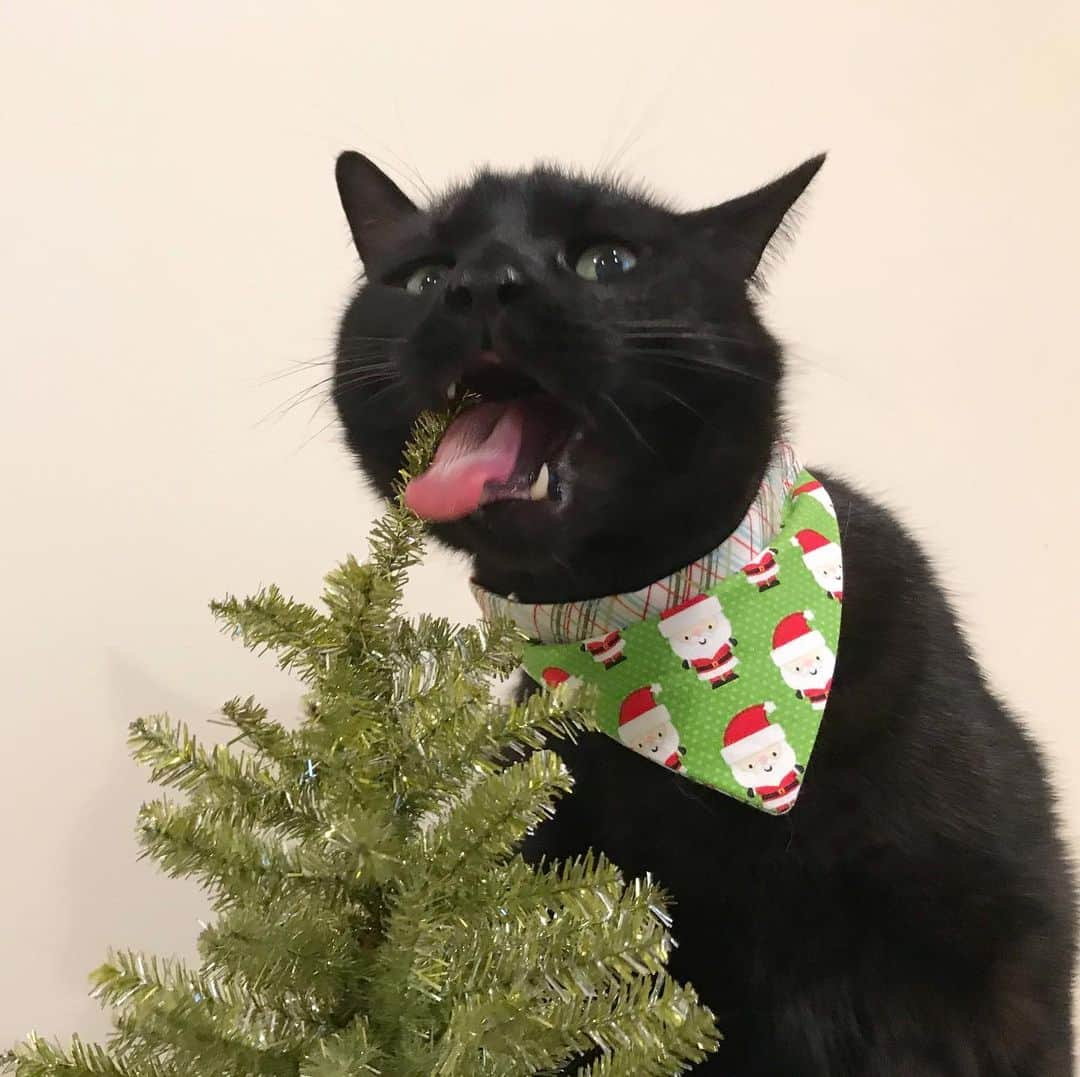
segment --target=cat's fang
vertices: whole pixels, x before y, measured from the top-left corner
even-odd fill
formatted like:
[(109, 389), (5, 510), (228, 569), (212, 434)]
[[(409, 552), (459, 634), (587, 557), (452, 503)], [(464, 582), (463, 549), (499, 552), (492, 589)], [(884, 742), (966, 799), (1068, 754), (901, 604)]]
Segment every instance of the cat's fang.
[(457, 382), (451, 382), (446, 389), (446, 399), (451, 402), (454, 401), (457, 395)]
[(543, 500), (548, 496), (549, 480), (549, 468), (546, 462), (541, 467), (536, 479), (530, 487), (530, 499), (536, 501)]

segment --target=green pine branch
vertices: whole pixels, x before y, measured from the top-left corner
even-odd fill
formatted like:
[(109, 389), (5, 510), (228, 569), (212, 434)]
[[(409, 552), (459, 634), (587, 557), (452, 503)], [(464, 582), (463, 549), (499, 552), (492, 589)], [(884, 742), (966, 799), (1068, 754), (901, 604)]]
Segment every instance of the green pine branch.
[(313, 678), (341, 643), (328, 619), (313, 608), (283, 596), (276, 585), (271, 585), (251, 597), (240, 599), (230, 596), (210, 604), (211, 612), (222, 622), (223, 628), (256, 653), (276, 652), (280, 669), (295, 672), (305, 682)]
[(297, 774), (301, 773), (306, 762), (302, 753), (297, 750), (294, 737), (278, 723), (269, 719), (267, 711), (252, 698), (242, 699), (237, 697), (223, 704), (222, 711), (225, 723), (237, 729), (236, 739), (244, 742), (264, 760), (274, 762), (281, 768)]
[(372, 928), (372, 917), (362, 906), (310, 907), (283, 896), (260, 905), (228, 909), (203, 930), (198, 942), (204, 973), (222, 980), (241, 979), (269, 999), (295, 998), (300, 989), (324, 1011), (331, 1012), (341, 1005), (345, 996), (370, 974), (370, 952), (358, 943)]
[(135, 1069), (123, 1064), (104, 1047), (84, 1041), (76, 1035), (72, 1037), (69, 1045), (65, 1048), (45, 1040), (32, 1032), (15, 1050), (0, 1057), (0, 1068), (17, 1073), (19, 1077), (179, 1077), (180, 1072), (169, 1065), (153, 1060), (148, 1060)]
[(654, 911), (663, 898), (654, 886), (637, 884), (629, 888), (611, 886), (607, 879), (589, 880), (590, 885), (573, 894), (574, 898), (532, 907), (529, 918), (504, 918), (500, 925), (487, 925), (457, 943), (449, 975), (460, 992), (473, 992), (484, 984), (499, 984), (512, 991), (524, 991), (530, 983), (535, 991), (571, 992), (579, 986), (598, 991), (662, 972), (670, 950), (671, 938)]
[(438, 826), (421, 835), (430, 884), (437, 889), (449, 887), (456, 893), (469, 889), (474, 884), (474, 877), (483, 875), (494, 862), (510, 855), (529, 831), (554, 813), (554, 799), (570, 791), (573, 783), (565, 766), (554, 752), (544, 750), (533, 753), (524, 760), (487, 776), (459, 801), (449, 806)]
[(300, 1064), (298, 1077), (361, 1077), (365, 1074), (378, 1075), (387, 1072), (382, 1068), (383, 1054), (371, 1040), (367, 1021), (359, 1016), (347, 1029), (321, 1040)]
[(151, 779), (160, 785), (186, 793), (193, 801), (229, 805), (241, 818), (253, 820), (256, 825), (291, 835), (310, 833), (326, 823), (318, 811), (319, 803), (306, 793), (306, 787), (296, 782), (297, 773), (289, 773), (283, 778), (276, 767), (270, 767), (251, 754), (231, 751), (224, 744), (205, 749), (184, 723), (174, 722), (166, 715), (137, 719), (130, 727), (129, 746), (135, 760), (150, 769)]

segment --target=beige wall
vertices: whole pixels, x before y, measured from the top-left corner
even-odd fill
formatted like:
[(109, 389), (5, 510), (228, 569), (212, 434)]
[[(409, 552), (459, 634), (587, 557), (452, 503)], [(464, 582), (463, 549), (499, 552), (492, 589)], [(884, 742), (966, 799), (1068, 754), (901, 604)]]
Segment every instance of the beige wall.
[[(193, 889), (134, 862), (133, 815), (148, 789), (124, 750), (127, 720), (162, 708), (202, 729), (224, 698), (253, 691), (284, 714), (294, 706), (295, 686), (217, 634), (206, 600), (271, 581), (308, 598), (334, 560), (360, 547), (373, 511), (318, 399), (286, 411), (288, 397), (324, 376), (323, 367), (268, 379), (325, 353), (356, 266), (330, 178), (335, 152), (358, 146), (437, 185), (483, 158), (510, 165), (544, 154), (594, 166), (613, 159), (692, 207), (738, 192), (825, 146), (833, 153), (808, 202), (800, 239), (775, 277), (767, 314), (794, 347), (791, 416), (806, 458), (846, 473), (896, 506), (934, 552), (996, 686), (1023, 711), (1051, 759), (1071, 834), (1080, 804), (1075, 580), (1054, 573), (1076, 565), (1077, 275), (1080, 172), (1080, 6), (1067, 2), (841, 3), (268, 3), (0, 2), (0, 418), (3, 714), (0, 730), (0, 1044), (30, 1029), (98, 1034), (106, 1027), (83, 985), (109, 943), (188, 953), (203, 906)], [(471, 618), (461, 563), (438, 557), (422, 572), (413, 605)]]

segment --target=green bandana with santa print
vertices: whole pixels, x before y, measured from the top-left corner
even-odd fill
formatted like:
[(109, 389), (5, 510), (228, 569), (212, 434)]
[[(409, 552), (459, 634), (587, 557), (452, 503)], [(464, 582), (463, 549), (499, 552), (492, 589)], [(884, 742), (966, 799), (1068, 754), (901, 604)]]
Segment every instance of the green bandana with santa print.
[(786, 813), (795, 805), (831, 692), (843, 601), (843, 573), (839, 529), (831, 500), (822, 485), (799, 466), (788, 444), (778, 443), (755, 500), (738, 528), (716, 550), (676, 573), (639, 591), (587, 601), (546, 605), (521, 603), (472, 586), (485, 617), (509, 616), (530, 636), (522, 665), (534, 680), (549, 687), (587, 683), (596, 689), (598, 727), (625, 746), (675, 774), (712, 787), (773, 815)]

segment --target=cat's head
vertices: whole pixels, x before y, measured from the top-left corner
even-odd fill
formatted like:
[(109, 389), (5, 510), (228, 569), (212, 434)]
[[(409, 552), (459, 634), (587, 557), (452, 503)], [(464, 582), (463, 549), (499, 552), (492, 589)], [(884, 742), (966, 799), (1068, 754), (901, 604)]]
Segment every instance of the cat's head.
[(333, 394), (350, 446), (380, 493), (391, 494), (411, 425), (421, 410), (442, 408), (465, 393), (477, 399), (445, 433), (432, 469), (412, 484), (407, 498), (444, 542), (474, 554), (479, 579), (494, 589), (528, 591), (554, 575), (581, 578), (577, 589), (603, 588), (636, 570), (663, 572), (705, 551), (697, 546), (747, 507), (777, 432), (781, 350), (754, 313), (752, 287), (764, 250), (824, 159), (817, 156), (766, 187), (710, 208), (683, 214), (620, 184), (546, 167), (512, 174), (485, 171), (421, 209), (366, 157), (345, 152), (336, 165), (339, 192), (366, 274), (340, 326)]

